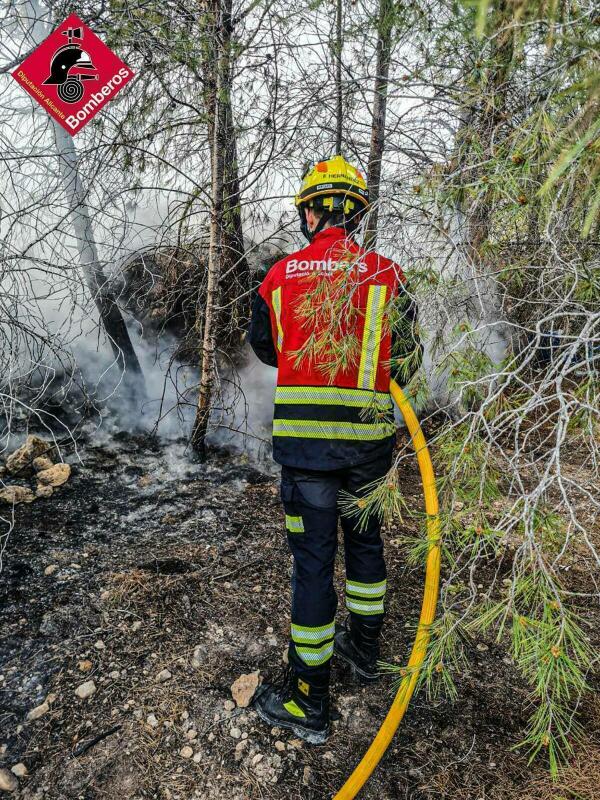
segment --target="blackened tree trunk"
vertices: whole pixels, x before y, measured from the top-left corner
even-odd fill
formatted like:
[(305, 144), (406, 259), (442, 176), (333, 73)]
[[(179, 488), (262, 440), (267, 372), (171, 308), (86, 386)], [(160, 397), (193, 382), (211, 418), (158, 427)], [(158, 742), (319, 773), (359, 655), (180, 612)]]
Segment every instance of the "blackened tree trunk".
[[(58, 123), (52, 122), (60, 173), (66, 198), (71, 215), (81, 270), (86, 284), (98, 310), (100, 321), (108, 337), (116, 360), (124, 374), (126, 387), (139, 401), (145, 399), (145, 388), (142, 370), (123, 317), (101, 265), (80, 173), (77, 153), (73, 139)], [(47, 10), (36, 0), (24, 5), (24, 17), (30, 27), (26, 41), (36, 45), (50, 33), (50, 26), (46, 18)]]
[(382, 161), (385, 147), (385, 132), (387, 101), (392, 41), (392, 30), (394, 22), (394, 0), (380, 0), (377, 28), (377, 52), (370, 150), (368, 166), (368, 183), (371, 205), (365, 239), (365, 246), (373, 249), (376, 245)]
[(73, 139), (58, 123), (54, 123), (55, 138), (60, 170), (66, 197), (71, 214), (82, 272), (90, 293), (94, 300), (103, 326), (109, 339), (115, 358), (125, 375), (125, 382), (128, 390), (137, 393), (143, 399), (145, 392), (142, 370), (131, 340), (125, 321), (104, 273), (99, 259), (91, 221), (79, 170), (78, 158)]

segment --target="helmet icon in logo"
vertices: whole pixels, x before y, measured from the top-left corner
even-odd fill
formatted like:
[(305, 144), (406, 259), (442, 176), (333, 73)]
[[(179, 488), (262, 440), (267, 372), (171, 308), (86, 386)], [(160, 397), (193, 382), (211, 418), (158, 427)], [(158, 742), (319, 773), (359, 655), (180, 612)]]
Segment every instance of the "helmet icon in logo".
[[(67, 37), (68, 43), (58, 48), (51, 59), (49, 76), (42, 84), (47, 85), (57, 85), (57, 91), (60, 98), (66, 103), (77, 103), (82, 97), (84, 92), (83, 81), (98, 80), (98, 73), (87, 52), (82, 49), (83, 34), (81, 28), (69, 28), (61, 33)], [(86, 70), (95, 70), (92, 74)]]

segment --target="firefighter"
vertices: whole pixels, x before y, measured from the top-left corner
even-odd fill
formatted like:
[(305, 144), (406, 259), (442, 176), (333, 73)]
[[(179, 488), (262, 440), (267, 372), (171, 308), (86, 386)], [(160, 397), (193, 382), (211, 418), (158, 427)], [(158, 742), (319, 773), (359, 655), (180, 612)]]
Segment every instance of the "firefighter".
[[(329, 683), (332, 653), (347, 662), (363, 683), (378, 679), (379, 638), (384, 618), (386, 571), (379, 519), (373, 513), (362, 529), (356, 517), (338, 513), (341, 490), (358, 497), (391, 469), (395, 429), (389, 386), (391, 374), (404, 384), (420, 364), (422, 350), (416, 331), (416, 308), (408, 292), (402, 270), (393, 261), (360, 247), (353, 235), (368, 205), (368, 189), (360, 172), (339, 155), (319, 163), (306, 173), (295, 201), (308, 246), (278, 261), (267, 273), (254, 299), (248, 339), (257, 356), (265, 363), (278, 368), (273, 425), (273, 457), (281, 466), (281, 493), (289, 546), (293, 556), (291, 628), (287, 673), (281, 685), (265, 683), (254, 704), (260, 717), (271, 725), (290, 729), (298, 736), (316, 745), (325, 741), (329, 733)], [(360, 348), (333, 377), (313, 358), (298, 358), (315, 328), (299, 315), (299, 308), (309, 296), (324, 298), (314, 288), (321, 281), (344, 281), (355, 311), (347, 314), (348, 336), (354, 336)], [(343, 530), (346, 575), (345, 600), (350, 622), (335, 626), (337, 598), (333, 583), (339, 519)], [(391, 303), (403, 301), (399, 324), (389, 325)]]

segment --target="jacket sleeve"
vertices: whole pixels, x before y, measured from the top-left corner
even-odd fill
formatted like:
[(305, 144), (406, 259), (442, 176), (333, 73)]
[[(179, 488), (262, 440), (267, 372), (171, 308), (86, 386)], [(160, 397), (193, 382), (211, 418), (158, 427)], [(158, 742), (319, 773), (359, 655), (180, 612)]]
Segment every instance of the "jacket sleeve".
[(406, 386), (421, 365), (423, 356), (423, 346), (420, 338), (418, 326), (418, 308), (408, 285), (405, 281), (399, 283), (397, 298), (396, 311), (391, 326), (391, 364), (390, 371), (391, 377), (401, 386)]
[(278, 365), (276, 348), (273, 340), (270, 313), (268, 305), (258, 291), (256, 291), (252, 307), (251, 320), (247, 339), (258, 358), (264, 363), (270, 366), (277, 367)]

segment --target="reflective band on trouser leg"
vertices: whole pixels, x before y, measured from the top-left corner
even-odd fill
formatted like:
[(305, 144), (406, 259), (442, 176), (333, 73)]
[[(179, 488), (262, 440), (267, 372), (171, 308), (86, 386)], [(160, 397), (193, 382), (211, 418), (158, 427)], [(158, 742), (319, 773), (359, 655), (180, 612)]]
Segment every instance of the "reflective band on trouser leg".
[(336, 625), (332, 622), (326, 625), (314, 627), (291, 624), (291, 636), (297, 656), (308, 666), (315, 666), (322, 665), (330, 659), (333, 653), (333, 638)]
[(271, 300), (276, 320), (278, 334), (277, 339), (277, 349), (281, 352), (283, 341), (283, 330), (281, 324), (281, 287), (279, 287), (273, 291), (271, 295)]
[(386, 590), (386, 580), (373, 583), (365, 583), (348, 580), (346, 582), (346, 606), (351, 612), (365, 616), (383, 614), (384, 612), (384, 598)]
[(318, 666), (324, 664), (332, 657), (333, 651), (333, 641), (332, 641), (317, 648), (301, 647), (296, 645), (295, 649), (298, 655), (307, 666)]
[(382, 422), (372, 423), (361, 423), (326, 421), (307, 420), (273, 419), (273, 436), (282, 436), (304, 438), (342, 439), (349, 440), (370, 440), (383, 439), (392, 435), (395, 430), (394, 424)]
[(364, 389), (372, 389), (375, 385), (375, 379), (378, 365), (382, 326), (387, 287), (382, 285), (370, 285), (369, 290), (362, 342), (362, 347), (358, 378), (358, 387)]
[(294, 516), (286, 514), (285, 516), (286, 528), (290, 533), (304, 533), (304, 526), (303, 521), (301, 516)]
[(375, 403), (379, 408), (393, 408), (390, 393), (372, 391), (360, 389), (344, 388), (321, 386), (277, 386), (275, 396), (275, 404), (285, 404), (292, 405), (296, 404), (317, 405), (341, 405), (350, 407), (367, 408)]

